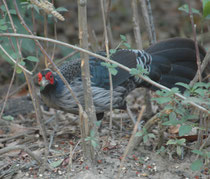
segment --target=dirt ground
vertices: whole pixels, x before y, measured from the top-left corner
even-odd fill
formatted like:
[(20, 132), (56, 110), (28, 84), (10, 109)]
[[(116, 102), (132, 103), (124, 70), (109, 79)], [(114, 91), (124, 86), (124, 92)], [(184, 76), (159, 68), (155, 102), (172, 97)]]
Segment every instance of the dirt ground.
[[(114, 118), (113, 129), (109, 133), (109, 119), (106, 115), (101, 124), (99, 132), (100, 136), (100, 149), (97, 155), (97, 163), (93, 167), (85, 162), (83, 157), (80, 137), (80, 133), (78, 116), (70, 114), (66, 114), (60, 111), (56, 115), (54, 110), (46, 111), (42, 107), (44, 114), (44, 119), (47, 130), (50, 148), (48, 160), (52, 170), (39, 174), (40, 167), (31, 156), (23, 150), (13, 150), (0, 156), (0, 174), (1, 178), (13, 178), (17, 179), (21, 178), (25, 179), (32, 178), (56, 178), (60, 179), (65, 178), (70, 178), (75, 179), (79, 178), (90, 179), (112, 179), (118, 176), (121, 159), (127, 145), (133, 129), (133, 125), (130, 119), (125, 112), (115, 111)], [(176, 153), (176, 149), (163, 145), (169, 149), (164, 152), (158, 153), (157, 147), (158, 137), (158, 127), (155, 125), (152, 131), (156, 138), (148, 140), (145, 144), (142, 142), (133, 152), (129, 154), (123, 166), (120, 174), (121, 178), (152, 178), (150, 179), (161, 178), (166, 179), (173, 178), (177, 179), (188, 178), (209, 178), (210, 174), (204, 171), (198, 172), (194, 172), (189, 168), (191, 163), (195, 160), (195, 156), (187, 148), (183, 148), (183, 156), (179, 157)], [(34, 112), (28, 112), (32, 110), (32, 106), (30, 107), (30, 100), (24, 97), (20, 97), (15, 99), (10, 99), (13, 105), (17, 102), (23, 104), (27, 104), (24, 110), (12, 119), (3, 123), (1, 122), (0, 132), (2, 136), (0, 140), (1, 144), (0, 148), (4, 147), (25, 146), (38, 156), (43, 158), (44, 154), (44, 143), (39, 131), (36, 121)], [(135, 115), (135, 106), (140, 106), (143, 100), (141, 94), (143, 90), (141, 88), (128, 97), (128, 101), (132, 104), (131, 108)], [(194, 146), (195, 142), (188, 142), (187, 147)], [(170, 134), (165, 133), (165, 141)], [(158, 107), (153, 106), (154, 110)], [(72, 160), (69, 159), (71, 155)]]

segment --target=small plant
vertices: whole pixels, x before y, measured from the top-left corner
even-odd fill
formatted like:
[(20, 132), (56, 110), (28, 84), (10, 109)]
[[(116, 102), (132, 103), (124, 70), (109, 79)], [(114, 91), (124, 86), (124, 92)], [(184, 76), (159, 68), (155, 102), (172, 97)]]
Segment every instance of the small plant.
[(94, 130), (91, 130), (90, 132), (90, 136), (86, 138), (85, 137), (85, 141), (90, 141), (92, 146), (95, 148), (97, 148), (99, 145), (97, 141), (97, 138), (96, 138)]
[[(208, 106), (210, 106), (209, 93), (210, 84), (208, 83), (198, 82), (200, 83), (196, 83), (191, 87), (190, 85), (182, 83), (175, 84), (183, 87), (187, 89), (186, 90), (184, 94), (187, 98), (186, 100), (182, 101), (176, 98), (175, 93), (179, 93), (179, 92), (178, 88), (172, 88), (171, 91), (163, 90), (156, 91), (157, 97), (151, 99), (159, 104), (164, 105), (164, 110), (165, 112), (158, 117), (160, 117), (162, 121), (162, 125), (171, 126), (173, 126), (180, 125), (179, 130), (179, 136), (181, 136), (188, 135), (191, 131), (193, 127), (197, 126), (198, 125), (194, 123), (190, 121), (190, 120), (198, 118), (198, 114), (196, 114), (192, 113), (192, 109), (191, 109), (186, 105), (186, 101), (201, 102), (199, 103)], [(192, 152), (198, 154), (202, 159), (195, 160), (191, 165), (190, 167), (193, 171), (200, 170), (204, 165), (204, 163), (209, 163), (206, 161), (209, 161), (210, 153), (198, 150), (192, 150)], [(182, 146), (186, 146), (186, 139), (182, 138), (184, 139), (169, 139), (166, 145), (171, 145), (176, 146), (176, 151), (177, 155), (181, 156), (182, 154)], [(164, 151), (163, 147), (159, 152)]]
[(183, 152), (182, 147), (182, 146), (186, 145), (186, 139), (177, 139), (173, 140), (175, 139), (171, 139), (165, 144), (168, 145), (172, 145), (176, 146), (176, 151), (177, 155), (181, 156)]
[(204, 164), (208, 164), (210, 159), (210, 152), (202, 150), (192, 150), (192, 153), (194, 153), (201, 157), (201, 159), (198, 159), (193, 162), (190, 167), (193, 171), (196, 171), (201, 169), (204, 165)]
[(150, 138), (155, 138), (155, 135), (152, 133), (148, 133), (146, 129), (144, 128), (141, 130), (143, 131), (137, 132), (135, 136), (139, 136), (139, 137), (143, 136), (143, 142), (146, 143), (149, 139)]

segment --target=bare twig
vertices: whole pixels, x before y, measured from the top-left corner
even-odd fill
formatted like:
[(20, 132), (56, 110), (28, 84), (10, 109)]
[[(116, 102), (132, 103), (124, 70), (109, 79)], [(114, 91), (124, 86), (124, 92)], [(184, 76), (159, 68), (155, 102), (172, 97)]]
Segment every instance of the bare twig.
[[(107, 58), (110, 58), (109, 51), (109, 41), (107, 31), (106, 21), (105, 17), (104, 2), (106, 1), (102, 0), (99, 2), (101, 3), (101, 7), (103, 20), (104, 31), (105, 37), (105, 43)], [(111, 131), (112, 128), (112, 116), (113, 100), (113, 89), (112, 76), (109, 69), (108, 68), (109, 73), (110, 89), (110, 120), (109, 127)]]
[[(210, 50), (208, 50), (206, 55), (201, 65), (201, 72), (200, 70), (201, 74), (202, 74), (205, 69), (210, 62)], [(197, 82), (199, 77), (199, 73), (198, 75), (199, 71), (198, 70), (194, 78), (190, 83), (190, 86), (194, 86), (192, 85)]]
[(44, 121), (42, 119), (42, 114), (40, 106), (38, 99), (39, 99), (36, 93), (33, 81), (31, 77), (32, 76), (30, 76), (24, 72), (25, 77), (28, 85), (30, 95), (32, 99), (33, 105), (35, 110), (37, 122), (39, 124), (39, 128), (43, 138), (45, 146), (45, 155), (43, 163), (42, 162), (43, 167), (39, 169), (41, 169), (41, 172), (42, 174), (47, 167), (47, 161), (49, 152), (47, 136), (46, 129), (44, 123)]
[(147, 6), (149, 19), (151, 32), (152, 32), (152, 41), (151, 42), (152, 44), (156, 43), (156, 36), (155, 27), (153, 19), (152, 10), (150, 0), (147, 0)]
[(14, 150), (22, 150), (32, 157), (36, 162), (37, 160), (37, 162), (40, 166), (42, 163), (41, 157), (40, 159), (39, 156), (38, 156), (31, 151), (31, 150), (24, 146), (18, 145), (20, 146), (12, 146), (6, 147), (2, 149), (0, 149), (0, 155), (4, 155), (2, 154), (7, 153)]
[(109, 41), (110, 48), (113, 48), (114, 44), (113, 36), (111, 27), (110, 18), (110, 14), (112, 2), (112, 0), (105, 0), (107, 1), (103, 1), (106, 3), (107, 7), (105, 6), (106, 11), (105, 12), (106, 26), (107, 30), (107, 34)]
[(138, 49), (142, 49), (143, 48), (142, 46), (141, 31), (140, 33), (139, 19), (140, 19), (138, 14), (138, 10), (137, 6), (138, 8), (137, 4), (137, 0), (132, 0), (131, 2), (133, 14), (133, 24), (134, 28), (132, 29), (134, 29), (134, 33), (136, 44)]
[(193, 32), (193, 36), (195, 44), (196, 55), (198, 70), (198, 78), (200, 82), (202, 81), (201, 68), (201, 63), (199, 49), (197, 40), (196, 31), (196, 24), (194, 24), (194, 22), (192, 10), (190, 0), (186, 0), (188, 1), (189, 10), (189, 14), (191, 22)]
[(4, 110), (6, 106), (6, 102), (7, 102), (10, 90), (14, 81), (15, 76), (16, 72), (17, 63), (16, 63), (14, 68), (13, 73), (10, 84), (9, 83), (8, 91), (7, 91), (3, 106), (0, 114), (0, 119), (2, 119), (2, 117)]
[(140, 112), (136, 123), (133, 129), (132, 136), (131, 136), (127, 146), (126, 147), (126, 148), (122, 157), (122, 158), (118, 172), (117, 178), (121, 178), (120, 177), (121, 170), (124, 164), (126, 157), (127, 156), (129, 152), (131, 152), (130, 148), (134, 149), (133, 148), (132, 146), (134, 145), (133, 141), (134, 143), (134, 140), (136, 133), (137, 132), (139, 123), (142, 118), (143, 114), (145, 110), (146, 106), (142, 106), (142, 108)]
[[(7, 33), (0, 33), (0, 36), (11, 36), (25, 38), (40, 40), (47, 41), (68, 47), (78, 51), (86, 53), (92, 56), (113, 64), (115, 64), (120, 68), (124, 69), (126, 71), (130, 72), (131, 69), (123, 65), (105, 57), (98, 54), (96, 54), (85, 49), (83, 49), (79, 47), (63, 42), (56, 40), (48, 38), (41, 37), (30, 35), (21, 34)], [(138, 78), (139, 77), (145, 81), (161, 89), (168, 90), (166, 91), (170, 91), (172, 90), (150, 79), (149, 78), (142, 75), (138, 74)], [(208, 114), (210, 114), (210, 111), (206, 109), (206, 108), (199, 105), (191, 101), (187, 102), (187, 103), (191, 105)], [(184, 96), (178, 93), (175, 93), (176, 96), (183, 100), (184, 100), (188, 99)], [(55, 71), (58, 73), (59, 73), (59, 71)], [(59, 77), (61, 75), (60, 73)], [(67, 83), (68, 85), (68, 82)]]

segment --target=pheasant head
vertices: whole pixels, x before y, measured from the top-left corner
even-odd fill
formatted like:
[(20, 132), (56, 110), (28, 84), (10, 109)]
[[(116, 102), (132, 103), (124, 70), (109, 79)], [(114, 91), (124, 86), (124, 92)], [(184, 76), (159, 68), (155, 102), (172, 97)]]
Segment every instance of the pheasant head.
[(49, 69), (45, 69), (47, 70), (43, 70), (43, 71), (38, 73), (38, 83), (40, 86), (40, 91), (42, 91), (48, 88), (50, 88), (54, 86), (55, 86), (56, 82), (55, 76), (57, 76)]

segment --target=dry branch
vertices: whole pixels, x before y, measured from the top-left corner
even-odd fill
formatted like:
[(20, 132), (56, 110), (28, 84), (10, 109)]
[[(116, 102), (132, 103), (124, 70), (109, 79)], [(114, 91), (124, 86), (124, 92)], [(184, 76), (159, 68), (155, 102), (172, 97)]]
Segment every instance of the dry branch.
[[(95, 159), (95, 154), (94, 147), (92, 146), (90, 141), (86, 143), (84, 139), (90, 135), (90, 131), (93, 130), (96, 137), (97, 136), (98, 136), (97, 132), (96, 119), (95, 108), (93, 103), (91, 87), (90, 75), (89, 60), (89, 55), (86, 53), (82, 53), (81, 51), (81, 73), (83, 85), (84, 98), (85, 104), (85, 109), (87, 113), (88, 117), (88, 119), (83, 116), (80, 115), (81, 125), (82, 138), (83, 148), (85, 156), (93, 162)], [(87, 19), (87, 9), (86, 4), (87, 6), (87, 1), (85, 0), (79, 0), (77, 1), (78, 5), (78, 13), (79, 29), (79, 33), (80, 47), (84, 49), (88, 49), (88, 40)]]

